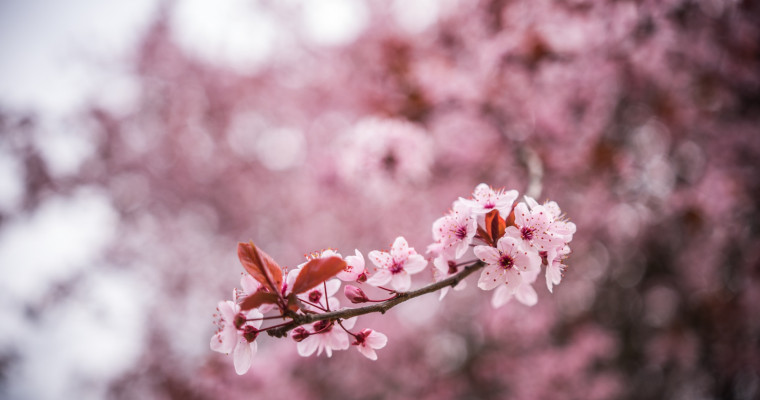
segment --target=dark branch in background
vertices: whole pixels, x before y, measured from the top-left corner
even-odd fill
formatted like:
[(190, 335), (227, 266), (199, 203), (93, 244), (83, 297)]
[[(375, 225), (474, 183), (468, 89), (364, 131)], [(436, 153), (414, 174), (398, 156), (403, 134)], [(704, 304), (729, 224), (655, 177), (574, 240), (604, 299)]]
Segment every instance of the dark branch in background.
[(521, 146), (518, 151), (520, 162), (527, 168), (529, 179), (525, 194), (535, 199), (540, 202), (539, 197), (542, 191), (543, 166), (540, 158), (538, 154), (527, 146)]
[(388, 310), (397, 305), (406, 301), (428, 293), (434, 292), (449, 286), (454, 287), (462, 280), (474, 272), (482, 268), (485, 264), (480, 261), (474, 261), (472, 264), (465, 266), (462, 271), (443, 280), (436, 282), (413, 291), (400, 293), (395, 297), (384, 302), (357, 308), (352, 308), (324, 313), (314, 314), (300, 314), (292, 315), (292, 321), (289, 322), (275, 328), (266, 330), (269, 335), (275, 337), (285, 337), (289, 331), (299, 326), (323, 320), (341, 320), (376, 312), (383, 314)]

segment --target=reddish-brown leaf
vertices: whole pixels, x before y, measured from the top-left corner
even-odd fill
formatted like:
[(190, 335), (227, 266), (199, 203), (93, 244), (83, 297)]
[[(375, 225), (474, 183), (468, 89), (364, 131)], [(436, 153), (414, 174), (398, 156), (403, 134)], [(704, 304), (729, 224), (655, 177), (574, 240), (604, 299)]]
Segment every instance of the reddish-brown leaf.
[(247, 243), (238, 243), (238, 256), (245, 270), (255, 279), (267, 288), (273, 293), (279, 293), (282, 283), (282, 271), (278, 264), (267, 254), (256, 247), (252, 242)]
[(514, 207), (513, 207), (505, 222), (506, 226), (516, 226), (515, 221), (515, 211)]
[(246, 311), (260, 306), (264, 304), (276, 304), (278, 299), (278, 295), (268, 292), (257, 291), (251, 295), (246, 297), (240, 304), (241, 310)]
[(489, 233), (479, 226), (478, 225), (477, 232), (478, 236), (485, 242), (490, 246), (494, 245)]
[(504, 235), (506, 227), (505, 221), (500, 217), (498, 210), (494, 209), (487, 214), (485, 218), (485, 225), (488, 233), (492, 241), (492, 245), (496, 245), (499, 239)]
[(290, 293), (287, 298), (287, 309), (293, 312), (297, 312), (301, 308), (301, 304), (300, 300), (296, 297), (295, 293)]
[(346, 262), (338, 257), (328, 257), (324, 258), (312, 259), (302, 268), (293, 285), (292, 292), (297, 294), (302, 293), (320, 284), (330, 278), (334, 276), (345, 268)]

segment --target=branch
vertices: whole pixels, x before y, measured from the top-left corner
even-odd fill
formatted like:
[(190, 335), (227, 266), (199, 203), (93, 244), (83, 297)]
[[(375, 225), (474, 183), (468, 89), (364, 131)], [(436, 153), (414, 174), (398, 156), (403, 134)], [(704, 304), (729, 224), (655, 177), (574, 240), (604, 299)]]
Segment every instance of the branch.
[(519, 147), (518, 155), (520, 160), (528, 170), (529, 181), (526, 189), (525, 194), (537, 200), (538, 200), (542, 191), (543, 167), (540, 157), (535, 151), (526, 146), (526, 147)]
[(280, 338), (286, 336), (289, 331), (299, 326), (323, 320), (332, 320), (345, 319), (376, 312), (383, 314), (388, 310), (401, 303), (428, 293), (434, 292), (449, 286), (454, 287), (462, 280), (474, 272), (482, 268), (485, 264), (481, 261), (476, 261), (471, 264), (466, 266), (462, 271), (445, 279), (423, 287), (414, 291), (399, 293), (397, 297), (391, 299), (380, 303), (357, 308), (351, 308), (319, 314), (298, 314), (293, 317), (292, 321), (274, 329), (266, 330), (269, 335)]

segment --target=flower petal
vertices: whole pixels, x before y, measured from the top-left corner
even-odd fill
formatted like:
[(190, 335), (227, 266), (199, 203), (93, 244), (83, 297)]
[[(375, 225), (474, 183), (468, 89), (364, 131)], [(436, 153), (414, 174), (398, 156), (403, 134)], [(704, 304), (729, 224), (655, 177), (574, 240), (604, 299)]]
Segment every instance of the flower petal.
[(348, 334), (339, 327), (334, 327), (330, 332), (325, 335), (328, 335), (326, 349), (339, 350), (344, 350), (348, 348), (350, 344), (348, 338)]
[(252, 276), (246, 273), (241, 278), (241, 286), (244, 292), (248, 295), (252, 294), (257, 291), (261, 284), (255, 280)]
[(247, 314), (247, 318), (250, 319), (255, 319), (254, 321), (250, 321), (250, 325), (257, 329), (261, 327), (263, 320), (260, 318), (263, 318), (263, 315), (259, 310), (255, 309), (251, 309)]
[(387, 336), (382, 333), (373, 330), (369, 335), (365, 338), (367, 345), (375, 349), (380, 349), (386, 346), (388, 340)]
[(508, 254), (513, 255), (520, 249), (520, 242), (514, 238), (509, 236), (504, 236), (497, 242), (497, 248), (500, 252)]
[(516, 291), (515, 296), (520, 302), (527, 306), (532, 306), (536, 304), (538, 300), (537, 294), (532, 285), (527, 283), (523, 283)]
[[(326, 295), (329, 296), (333, 296), (337, 293), (341, 286), (341, 281), (336, 279), (331, 279), (327, 281), (326, 282), (327, 291)], [(322, 288), (324, 292), (324, 287), (322, 287)]]
[(224, 321), (228, 324), (234, 324), (234, 319), (238, 312), (237, 305), (233, 302), (228, 300), (224, 301), (218, 303), (218, 309)]
[(481, 260), (488, 264), (497, 264), (499, 260), (500, 256), (498, 250), (492, 247), (488, 246), (481, 246), (483, 245), (474, 247), (474, 252), (476, 256)]
[(557, 285), (561, 282), (562, 274), (562, 269), (563, 265), (559, 262), (555, 262), (546, 267), (546, 282), (548, 290), (553, 293), (553, 285)]
[(349, 329), (349, 330), (353, 328), (358, 318), (359, 317), (353, 317), (342, 321), (343, 326), (347, 329)]
[(211, 337), (210, 348), (214, 351), (225, 354), (228, 354), (233, 351), (235, 345), (237, 340), (237, 333), (235, 328), (229, 325)]
[[(234, 366), (237, 374), (242, 375), (248, 371), (251, 365), (253, 354), (252, 349), (256, 347), (249, 345), (245, 339), (242, 339), (235, 348), (233, 357), (234, 359)], [(255, 342), (251, 343), (255, 345)]]
[(369, 359), (374, 361), (377, 360), (377, 356), (375, 350), (367, 346), (363, 345), (357, 345), (357, 350), (363, 355)]
[(337, 274), (337, 278), (343, 281), (351, 282), (356, 280), (361, 273), (365, 271), (365, 261), (363, 255), (357, 248), (354, 253), (357, 255), (345, 257), (346, 265), (345, 269)]
[(539, 205), (536, 200), (529, 196), (525, 195), (524, 194), (524, 199), (527, 204), (531, 209), (538, 206)]
[(391, 267), (393, 263), (393, 259), (389, 253), (375, 250), (369, 253), (368, 256), (375, 266), (382, 269), (387, 269)]
[(409, 290), (411, 286), (411, 278), (409, 274), (404, 271), (392, 275), (391, 286), (396, 290), (401, 292), (405, 292)]
[(316, 335), (311, 335), (306, 338), (300, 342), (297, 343), (297, 350), (299, 355), (303, 357), (308, 357), (312, 355), (316, 351), (318, 346), (320, 342), (320, 338)]
[(427, 260), (423, 256), (418, 254), (415, 254), (410, 256), (407, 260), (404, 265), (404, 270), (410, 274), (414, 274), (422, 271), (427, 265)]
[(514, 295), (510, 292), (505, 285), (500, 285), (495, 291), (491, 301), (492, 308), (499, 308), (510, 301)]
[(515, 268), (511, 268), (505, 271), (505, 285), (510, 292), (513, 293), (519, 288), (523, 281), (522, 277), (519, 271)]
[(389, 270), (385, 269), (379, 269), (374, 275), (369, 278), (366, 283), (373, 286), (381, 286), (387, 284), (391, 280), (392, 274)]
[(399, 261), (406, 260), (409, 254), (409, 247), (406, 239), (399, 235), (395, 240), (392, 246), (390, 253), (394, 260)]
[(495, 288), (504, 283), (504, 269), (496, 265), (490, 264), (485, 267), (480, 276), (478, 282), (478, 287), (484, 290), (491, 290)]

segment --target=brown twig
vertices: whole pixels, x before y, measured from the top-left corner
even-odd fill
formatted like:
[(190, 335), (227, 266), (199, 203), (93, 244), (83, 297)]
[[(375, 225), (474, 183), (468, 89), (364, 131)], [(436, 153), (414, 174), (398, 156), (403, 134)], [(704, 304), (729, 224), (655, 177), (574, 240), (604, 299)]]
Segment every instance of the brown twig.
[(351, 308), (316, 314), (298, 314), (291, 316), (293, 320), (274, 329), (269, 329), (265, 331), (271, 336), (280, 338), (286, 336), (289, 331), (299, 326), (323, 320), (341, 320), (376, 312), (383, 314), (393, 307), (401, 303), (428, 293), (434, 292), (449, 286), (454, 287), (462, 280), (474, 272), (482, 268), (485, 264), (480, 261), (474, 261), (471, 265), (467, 265), (462, 271), (443, 280), (428, 285), (414, 291), (398, 293), (398, 296), (384, 302), (357, 308)]

